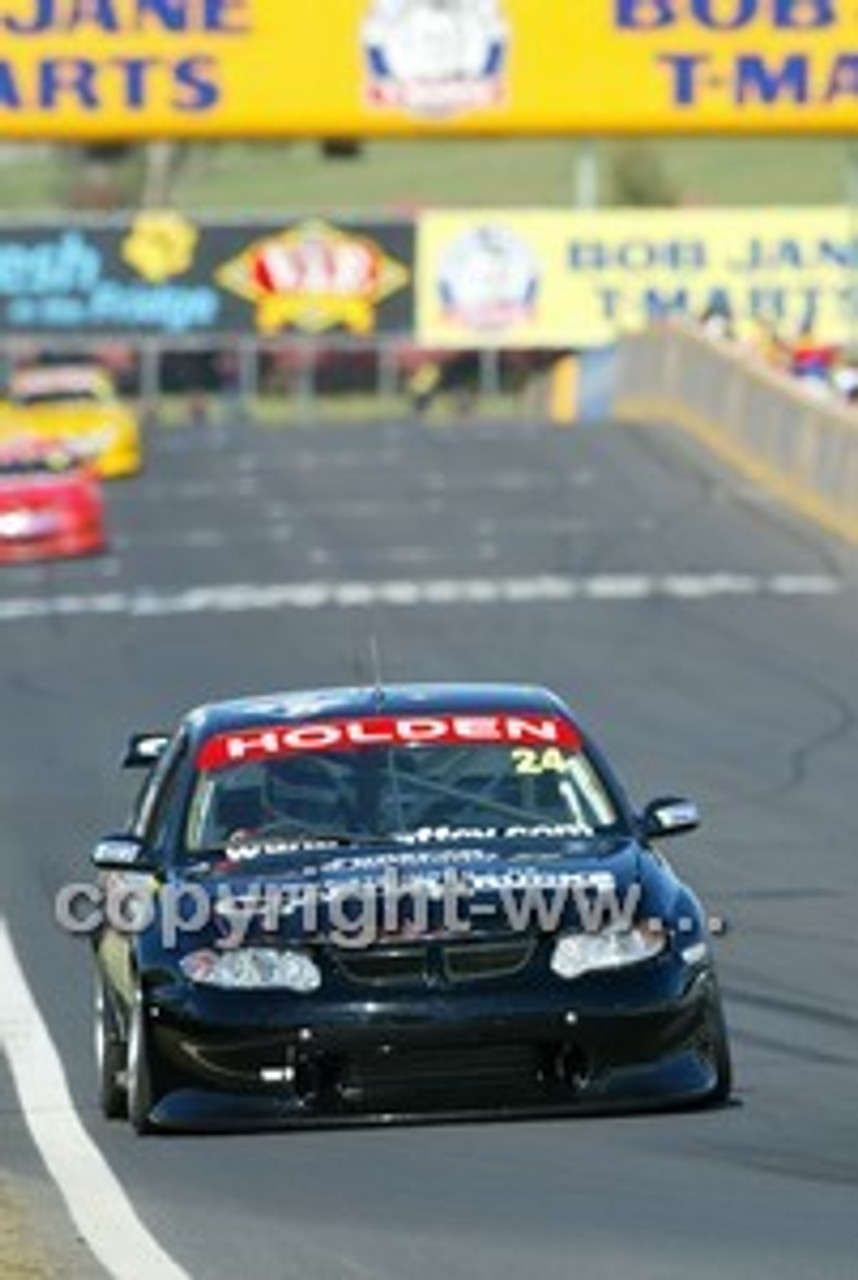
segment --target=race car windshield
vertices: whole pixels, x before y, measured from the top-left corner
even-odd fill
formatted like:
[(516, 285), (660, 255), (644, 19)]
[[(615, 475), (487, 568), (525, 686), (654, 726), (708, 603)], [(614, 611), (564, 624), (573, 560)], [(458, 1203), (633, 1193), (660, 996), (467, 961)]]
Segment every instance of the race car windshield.
[(429, 842), (462, 832), (485, 837), (557, 835), (586, 840), (614, 831), (621, 819), (595, 766), (582, 749), (520, 747), (495, 743), (474, 745), (414, 745), (294, 754), (282, 759), (253, 759), (213, 769), (200, 768), (188, 811), (185, 845), (189, 854), (220, 850), (241, 839), (280, 838), (286, 843), (329, 841), (347, 843), (416, 837)]
[(24, 477), (35, 477), (42, 478), (66, 474), (78, 468), (80, 464), (72, 455), (59, 453), (48, 457), (24, 457), (0, 460), (0, 480), (12, 480)]
[(59, 389), (14, 393), (13, 398), (14, 403), (21, 407), (31, 407), (72, 404), (90, 404), (99, 403), (100, 397), (94, 389)]

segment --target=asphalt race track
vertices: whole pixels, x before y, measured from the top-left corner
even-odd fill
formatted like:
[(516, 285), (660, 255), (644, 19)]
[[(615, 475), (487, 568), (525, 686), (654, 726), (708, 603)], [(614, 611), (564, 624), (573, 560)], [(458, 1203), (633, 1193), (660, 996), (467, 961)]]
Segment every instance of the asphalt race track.
[[(155, 433), (145, 478), (109, 490), (116, 554), (98, 563), (4, 570), (0, 578), (2, 880), (0, 909), (64, 1065), (77, 1111), (151, 1233), (181, 1269), (199, 1280), (474, 1280), (502, 1275), (550, 1280), (855, 1277), (858, 1254), (858, 1004), (856, 771), (858, 688), (858, 556), (795, 522), (666, 432), (600, 427), (574, 431), (507, 425), (448, 428), (403, 426)], [(185, 706), (222, 695), (368, 679), (372, 636), (377, 636), (386, 679), (522, 679), (556, 686), (600, 737), (639, 802), (666, 791), (697, 798), (706, 827), (669, 854), (733, 931), (718, 943), (738, 1073), (735, 1104), (717, 1111), (658, 1116), (138, 1140), (126, 1125), (105, 1123), (96, 1110), (87, 946), (53, 924), (53, 897), (63, 883), (87, 877), (89, 844), (121, 822), (131, 791), (115, 766), (127, 730), (168, 726)], [(21, 1176), (41, 1176), (8, 1076), (0, 1057), (0, 1165)], [(80, 1249), (63, 1276), (91, 1275)]]

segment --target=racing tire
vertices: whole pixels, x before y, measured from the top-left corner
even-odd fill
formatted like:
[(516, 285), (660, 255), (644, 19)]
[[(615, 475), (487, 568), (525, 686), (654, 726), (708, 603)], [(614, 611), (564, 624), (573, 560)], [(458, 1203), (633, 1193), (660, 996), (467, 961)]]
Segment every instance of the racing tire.
[(94, 1032), (96, 1066), (98, 1074), (98, 1097), (100, 1110), (106, 1119), (111, 1120), (124, 1117), (126, 1113), (126, 1091), (123, 1079), (126, 1067), (127, 1047), (121, 1031), (114, 1004), (102, 974), (97, 971), (95, 987)]
[(129, 1016), (126, 1073), (127, 1115), (132, 1126), (138, 1135), (144, 1135), (152, 1131), (150, 1113), (162, 1094), (157, 1085), (158, 1074), (156, 1057), (153, 1050), (149, 1016), (143, 992), (138, 984), (135, 989)]
[(707, 1100), (713, 1105), (726, 1104), (731, 1097), (733, 1081), (732, 1063), (727, 1026), (720, 997), (716, 993), (710, 1007), (707, 1030), (708, 1052), (717, 1078)]

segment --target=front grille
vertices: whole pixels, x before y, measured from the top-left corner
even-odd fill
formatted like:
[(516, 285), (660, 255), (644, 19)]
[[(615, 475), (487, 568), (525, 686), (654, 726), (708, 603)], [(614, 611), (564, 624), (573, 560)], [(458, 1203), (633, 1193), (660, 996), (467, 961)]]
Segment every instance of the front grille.
[(520, 972), (529, 964), (536, 950), (536, 939), (532, 936), (494, 938), (478, 937), (448, 941), (434, 939), (421, 942), (386, 944), (360, 950), (337, 949), (332, 953), (338, 970), (347, 980), (361, 985), (382, 986), (418, 986), (505, 979)]
[(510, 939), (494, 940), (476, 940), (459, 944), (448, 944), (442, 947), (442, 959), (446, 976), (453, 982), (473, 981), (483, 979), (508, 977), (517, 973), (527, 966), (533, 955), (536, 944), (534, 938), (525, 936)]
[(347, 1063), (341, 1083), (347, 1092), (351, 1089), (370, 1092), (393, 1092), (417, 1090), (421, 1092), (449, 1094), (461, 1090), (472, 1091), (477, 1087), (533, 1085), (537, 1079), (538, 1054), (532, 1045), (514, 1044), (412, 1049), (389, 1049), (370, 1056), (352, 1059)]
[(352, 982), (377, 986), (422, 985), (429, 978), (428, 948), (422, 945), (403, 947), (377, 947), (364, 950), (340, 950), (335, 953), (336, 964), (341, 974)]

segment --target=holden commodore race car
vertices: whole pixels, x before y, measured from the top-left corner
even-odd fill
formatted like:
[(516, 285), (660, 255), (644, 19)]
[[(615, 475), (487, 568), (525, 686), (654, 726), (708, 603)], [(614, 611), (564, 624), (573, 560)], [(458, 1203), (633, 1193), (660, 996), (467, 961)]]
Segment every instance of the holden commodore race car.
[(103, 499), (99, 480), (90, 467), (62, 446), (44, 441), (19, 440), (0, 446), (0, 564), (16, 562), (90, 555), (105, 551), (107, 544)]
[(78, 929), (93, 939), (96, 979), (95, 1033), (101, 1108), (107, 1117), (126, 1115), (137, 1130), (207, 1130), (442, 1116), (568, 1112), (722, 1102), (732, 1089), (728, 1038), (704, 910), (653, 843), (694, 829), (699, 817), (691, 802), (666, 797), (635, 811), (602, 754), (559, 697), (544, 689), (513, 685), (408, 685), (274, 694), (205, 706), (189, 712), (172, 733), (134, 735), (124, 763), (148, 770), (127, 828), (95, 845), (96, 881), (74, 911)]
[(97, 365), (79, 363), (66, 365), (36, 366), (15, 371), (11, 379), (4, 414), (6, 429), (53, 440), (61, 439), (82, 457), (92, 461), (103, 478), (125, 477), (137, 473), (141, 466), (140, 430), (134, 415), (118, 396), (110, 376)]

